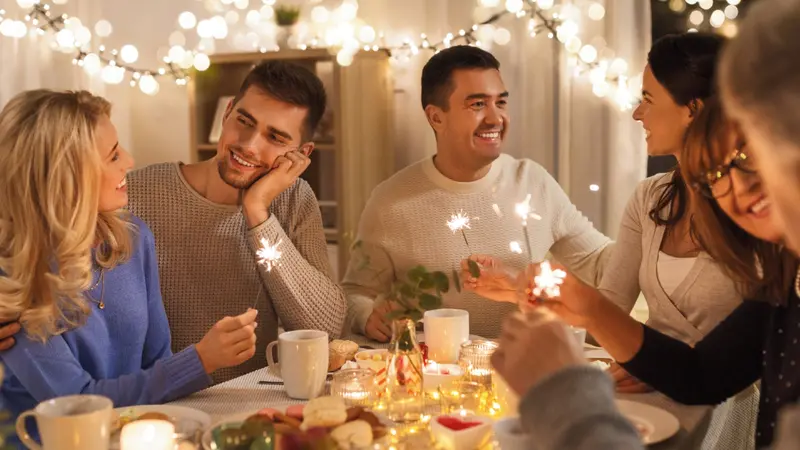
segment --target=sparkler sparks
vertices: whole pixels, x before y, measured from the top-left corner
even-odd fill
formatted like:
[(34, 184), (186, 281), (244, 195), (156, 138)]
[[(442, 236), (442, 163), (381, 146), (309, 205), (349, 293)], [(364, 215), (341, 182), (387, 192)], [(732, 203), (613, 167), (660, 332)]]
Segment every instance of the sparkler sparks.
[(523, 251), (519, 242), (515, 241), (511, 241), (509, 244), (510, 251), (517, 254), (521, 254), (524, 252)]
[(534, 212), (533, 211), (530, 202), (532, 195), (528, 194), (523, 202), (517, 203), (515, 206), (515, 212), (522, 220), (522, 225), (525, 227), (529, 218), (532, 218), (536, 220), (540, 220), (543, 218)]
[(469, 244), (466, 236), (465, 229), (471, 229), (470, 224), (470, 220), (477, 220), (477, 217), (471, 218), (461, 209), (457, 214), (452, 214), (450, 220), (446, 223), (448, 227), (454, 234), (460, 231), (462, 235), (464, 241), (468, 249), (471, 252)]
[(450, 219), (447, 223), (448, 228), (454, 233), (461, 231), (466, 228), (467, 229), (471, 229), (470, 224), (471, 218), (465, 214), (463, 209), (456, 214), (451, 215)]
[(544, 260), (540, 265), (540, 270), (539, 274), (535, 276), (533, 282), (534, 284), (532, 292), (535, 297), (543, 297), (550, 298), (560, 296), (560, 290), (559, 286), (563, 284), (564, 279), (567, 275), (566, 272), (560, 269), (553, 270), (549, 262)]
[(270, 271), (279, 264), (279, 260), (282, 254), (283, 253), (276, 248), (281, 244), (282, 240), (273, 245), (270, 244), (269, 240), (262, 238), (261, 241), (261, 248), (258, 249), (256, 254), (258, 258), (259, 263), (265, 266), (266, 270)]

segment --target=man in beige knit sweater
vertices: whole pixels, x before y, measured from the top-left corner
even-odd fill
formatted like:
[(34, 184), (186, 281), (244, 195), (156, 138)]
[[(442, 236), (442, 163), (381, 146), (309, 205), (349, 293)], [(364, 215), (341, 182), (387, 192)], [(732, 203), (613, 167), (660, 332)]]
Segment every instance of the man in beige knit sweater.
[[(154, 165), (131, 173), (128, 178), (130, 210), (149, 225), (155, 235), (163, 299), (171, 328), (173, 348), (179, 349), (197, 341), (220, 317), (240, 315), (250, 307), (258, 310), (256, 357), (236, 368), (221, 370), (213, 375), (217, 383), (265, 366), (265, 345), (276, 339), (279, 322), (287, 329), (316, 329), (326, 331), (332, 339), (342, 332), (346, 311), (346, 300), (342, 290), (331, 278), (320, 211), (315, 195), (307, 183), (299, 177), (308, 166), (314, 145), (310, 140), (325, 108), (326, 98), (322, 83), (313, 73), (299, 66), (270, 60), (259, 65), (250, 72), (225, 114), (216, 158), (195, 164), (168, 163)], [(257, 263), (257, 251), (263, 242), (276, 246), (281, 255), (273, 268)]]
[[(529, 160), (518, 160), (501, 153), (503, 141), (509, 129), (508, 94), (500, 75), (498, 61), (486, 51), (470, 46), (455, 46), (435, 54), (422, 71), (422, 104), (437, 141), (437, 154), (404, 169), (375, 189), (362, 214), (358, 234), (360, 257), (352, 258), (344, 279), (349, 304), (348, 323), (352, 330), (382, 341), (388, 340), (391, 332), (385, 317), (389, 307), (375, 298), (388, 292), (392, 282), (405, 277), (409, 269), (420, 263), (430, 270), (451, 271), (460, 267), (460, 261), (472, 253), (498, 256), (508, 266), (522, 269), (529, 260), (542, 261), (548, 252), (589, 284), (596, 285), (602, 277), (602, 267), (609, 253), (609, 239), (594, 229), (589, 221), (577, 211), (556, 181), (539, 165)], [(469, 310), (471, 333), (492, 338), (499, 334), (502, 319), (517, 308), (514, 304), (493, 302), (475, 294), (451, 290), (444, 298), (445, 306)], [(530, 255), (514, 253), (509, 248), (526, 249), (521, 221), (515, 214), (515, 204), (527, 199), (541, 220), (528, 220)], [(471, 217), (470, 228), (465, 229), (467, 244), (460, 233), (455, 234), (445, 225), (449, 218), (460, 211)], [(371, 267), (365, 268), (358, 265), (367, 257)]]

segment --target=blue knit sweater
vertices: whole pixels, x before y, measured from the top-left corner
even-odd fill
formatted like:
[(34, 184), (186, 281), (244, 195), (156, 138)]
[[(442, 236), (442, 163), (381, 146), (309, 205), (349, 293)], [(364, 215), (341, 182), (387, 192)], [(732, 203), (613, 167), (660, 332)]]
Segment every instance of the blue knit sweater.
[(116, 407), (167, 402), (205, 388), (212, 382), (206, 373), (193, 345), (174, 355), (170, 348), (170, 332), (160, 292), (158, 270), (153, 236), (150, 230), (140, 219), (133, 217), (135, 247), (130, 261), (105, 272), (105, 280), (86, 293), (91, 298), (99, 301), (104, 283), (104, 309), (99, 309), (98, 304), (90, 301), (92, 310), (83, 326), (50, 338), (45, 344), (29, 339), (24, 332), (18, 333), (16, 346), (0, 355), (6, 371), (2, 387), (2, 404), (15, 416), (43, 401), (56, 397), (77, 394), (97, 394), (110, 398)]

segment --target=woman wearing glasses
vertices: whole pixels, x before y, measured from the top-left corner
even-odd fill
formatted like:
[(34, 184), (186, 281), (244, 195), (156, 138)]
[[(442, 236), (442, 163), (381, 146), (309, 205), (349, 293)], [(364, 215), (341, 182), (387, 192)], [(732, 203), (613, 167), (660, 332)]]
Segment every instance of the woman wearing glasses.
[(773, 223), (769, 199), (755, 170), (756, 164), (731, 123), (724, 117), (717, 101), (708, 101), (689, 131), (681, 165), (696, 193), (693, 197), (714, 198), (714, 202), (702, 203), (705, 207), (695, 209), (696, 236), (703, 248), (726, 269), (750, 300), (745, 301), (704, 338), (692, 346), (638, 323), (595, 290), (583, 284), (573, 276), (568, 276), (561, 288), (561, 296), (542, 303), (570, 324), (584, 327), (627, 371), (675, 400), (687, 404), (716, 404), (736, 394), (761, 379), (761, 392), (755, 436), (756, 447), (766, 446), (772, 443), (778, 409), (800, 399), (800, 281), (797, 275), (798, 259), (780, 244), (781, 232)]

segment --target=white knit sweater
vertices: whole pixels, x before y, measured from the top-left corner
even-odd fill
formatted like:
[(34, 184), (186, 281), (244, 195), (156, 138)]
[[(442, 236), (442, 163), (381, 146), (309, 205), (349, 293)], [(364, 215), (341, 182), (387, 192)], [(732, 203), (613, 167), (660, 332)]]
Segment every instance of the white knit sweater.
[[(517, 160), (505, 154), (494, 162), (486, 177), (474, 182), (455, 182), (447, 178), (436, 169), (432, 158), (427, 158), (402, 170), (376, 188), (362, 213), (357, 240), (363, 242), (359, 251), (371, 261), (368, 270), (358, 267), (360, 258), (352, 258), (342, 283), (348, 298), (348, 321), (354, 332), (363, 333), (375, 299), (379, 294), (388, 292), (392, 282), (400, 278), (405, 279), (409, 269), (420, 264), (431, 270), (440, 270), (450, 274), (468, 254), (488, 254), (499, 258), (508, 266), (522, 270), (529, 261), (529, 255), (512, 253), (509, 247), (510, 241), (517, 241), (525, 251), (521, 220), (514, 212), (514, 205), (530, 194), (532, 210), (542, 216), (542, 220), (529, 220), (528, 227), (533, 261), (542, 261), (550, 251), (553, 257), (582, 279), (596, 286), (602, 277), (602, 268), (610, 253), (609, 239), (594, 229), (591, 223), (575, 208), (556, 181), (539, 165), (529, 160)], [(469, 310), (471, 333), (490, 338), (499, 335), (503, 318), (517, 307), (508, 303), (497, 303), (467, 292), (458, 293), (452, 289), (444, 298), (445, 306)], [(445, 225), (451, 215), (462, 210), (472, 218), (466, 233), (469, 249), (460, 233), (455, 234)], [(499, 208), (500, 214), (495, 213), (495, 203)]]

